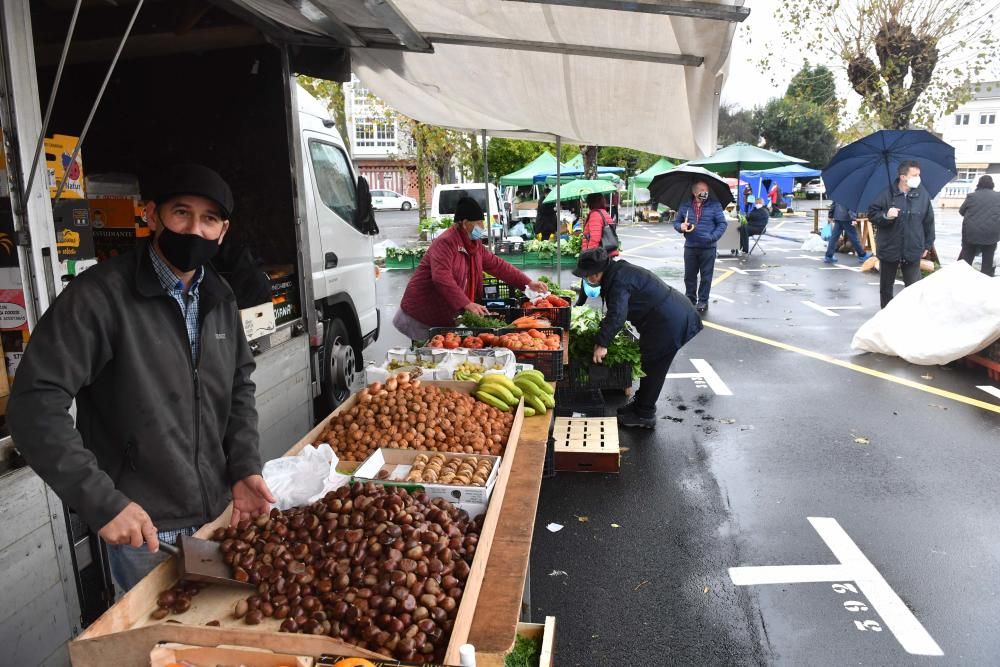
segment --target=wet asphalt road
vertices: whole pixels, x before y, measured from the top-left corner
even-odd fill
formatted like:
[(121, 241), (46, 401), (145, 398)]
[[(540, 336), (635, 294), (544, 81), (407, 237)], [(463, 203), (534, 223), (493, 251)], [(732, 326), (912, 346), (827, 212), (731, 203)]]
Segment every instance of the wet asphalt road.
[[(811, 229), (811, 218), (773, 222), (762, 243), (768, 255), (719, 259), (707, 328), (682, 350), (670, 372), (695, 372), (694, 359), (705, 360), (719, 377), (707, 386), (688, 378), (669, 379), (660, 400), (660, 420), (655, 432), (622, 431), (622, 469), (619, 475), (561, 473), (544, 481), (533, 543), (531, 594), (532, 621), (557, 616), (557, 665), (954, 665), (1000, 664), (1000, 508), (997, 491), (1000, 432), (1000, 402), (977, 386), (999, 386), (980, 373), (960, 367), (916, 367), (899, 359), (851, 351), (852, 333), (878, 309), (877, 275), (857, 272), (854, 257), (842, 255), (837, 269), (798, 249)], [(853, 581), (734, 586), (728, 568), (740, 566), (833, 564), (838, 561), (807, 517), (832, 517), (906, 607), (893, 612), (882, 593), (871, 596), (832, 586)], [(656, 271), (672, 286), (682, 287), (680, 239), (667, 225), (623, 226), (619, 228), (628, 259)], [(957, 254), (959, 217), (946, 211), (939, 215), (938, 248), (945, 262)], [(409, 273), (390, 270), (379, 284), (383, 304), (397, 303)], [(926, 637), (903, 626), (911, 617), (944, 655), (933, 657), (908, 654), (903, 645)], [(369, 357), (402, 338), (389, 325)], [(401, 217), (387, 228), (398, 240), (411, 224)], [(823, 307), (847, 307), (826, 315), (803, 301)], [(901, 385), (891, 378), (911, 380), (927, 390)], [(557, 533), (546, 529), (549, 522), (565, 526)]]

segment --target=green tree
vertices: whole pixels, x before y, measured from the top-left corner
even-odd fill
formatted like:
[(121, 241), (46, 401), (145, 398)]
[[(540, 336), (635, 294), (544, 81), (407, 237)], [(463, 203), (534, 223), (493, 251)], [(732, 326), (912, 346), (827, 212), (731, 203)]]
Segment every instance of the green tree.
[[(782, 15), (788, 20), (780, 35), (785, 44), (797, 44), (827, 62), (836, 62), (845, 68), (851, 87), (862, 99), (862, 113), (874, 119), (881, 128), (904, 129), (914, 124), (930, 126), (939, 115), (949, 113), (969, 98), (972, 83), (980, 79), (998, 54), (995, 13), (1000, 3), (991, 0), (812, 0), (784, 4)], [(778, 67), (765, 58), (764, 67)]]
[(768, 149), (781, 151), (789, 155), (808, 160), (809, 164), (816, 168), (824, 167), (833, 155), (837, 145), (836, 136), (829, 126), (827, 117), (823, 110), (811, 102), (799, 99), (782, 98), (772, 100), (755, 114), (759, 129)]
[(803, 66), (793, 77), (786, 90), (785, 97), (804, 100), (814, 104), (826, 112), (834, 129), (838, 123), (840, 104), (837, 93), (834, 73), (824, 65), (818, 65), (812, 68), (807, 60)]
[(347, 122), (345, 108), (345, 99), (342, 83), (301, 75), (297, 78), (298, 83), (311, 94), (326, 103), (334, 121), (337, 129), (349, 152), (351, 148), (350, 138), (347, 129)]
[(598, 155), (598, 162), (600, 166), (619, 166), (625, 168), (627, 173), (633, 173), (637, 170), (642, 171), (648, 168), (661, 158), (660, 156), (628, 148), (605, 146), (600, 148)]
[(497, 137), (489, 139), (487, 151), (490, 172), (498, 177), (511, 173), (521, 168), (533, 160), (546, 149), (554, 155), (554, 149), (541, 142), (521, 140)]
[(732, 104), (720, 106), (718, 124), (718, 142), (723, 146), (738, 142), (744, 142), (756, 146), (759, 142), (759, 133), (754, 118), (754, 110), (740, 109)]

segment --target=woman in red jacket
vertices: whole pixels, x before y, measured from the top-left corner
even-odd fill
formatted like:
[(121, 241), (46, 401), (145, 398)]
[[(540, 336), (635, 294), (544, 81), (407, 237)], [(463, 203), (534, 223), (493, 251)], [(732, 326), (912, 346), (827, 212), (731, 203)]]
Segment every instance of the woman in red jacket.
[[(581, 252), (602, 246), (602, 238), (605, 225), (614, 225), (613, 220), (607, 209), (606, 197), (600, 193), (592, 193), (587, 196), (586, 200), (589, 212), (582, 229)], [(586, 286), (582, 280), (578, 298), (575, 305), (579, 306), (584, 304), (588, 298)], [(608, 256), (613, 259), (619, 255), (617, 248), (608, 251)]]
[(483, 210), (475, 200), (469, 197), (464, 197), (456, 203), (453, 226), (432, 242), (407, 286), (399, 308), (393, 319), (394, 327), (414, 341), (424, 341), (429, 339), (429, 328), (455, 325), (455, 317), (463, 311), (486, 316), (488, 309), (475, 301), (483, 295), (483, 271), (522, 291), (526, 286), (543, 293), (549, 291), (544, 284), (532, 279), (488, 250), (481, 240), (485, 235)]

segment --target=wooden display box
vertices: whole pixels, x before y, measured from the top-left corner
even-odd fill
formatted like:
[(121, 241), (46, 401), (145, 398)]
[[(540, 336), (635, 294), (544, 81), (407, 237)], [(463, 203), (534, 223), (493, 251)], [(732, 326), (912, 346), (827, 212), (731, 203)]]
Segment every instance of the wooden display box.
[(604, 472), (617, 473), (620, 469), (620, 454), (617, 418), (569, 418), (557, 417), (553, 429), (554, 448), (553, 461), (555, 470), (569, 472)]
[(150, 653), (150, 667), (165, 667), (184, 662), (200, 665), (239, 665), (243, 667), (311, 667), (315, 663), (311, 657), (279, 653), (239, 646), (202, 647), (171, 643), (156, 646)]
[[(206, 647), (225, 645), (247, 646), (296, 655), (317, 656), (324, 654), (378, 658), (386, 657), (325, 636), (277, 632), (281, 621), (266, 618), (260, 625), (249, 626), (232, 615), (235, 603), (248, 595), (247, 589), (210, 586), (200, 592), (187, 612), (158, 621), (149, 617), (155, 609), (157, 595), (177, 582), (176, 560), (171, 558), (157, 567), (68, 646), (73, 667), (105, 667), (109, 665), (147, 667), (152, 648), (160, 642), (173, 642)], [(467, 642), (503, 501), (524, 417), (523, 402), (516, 411), (474, 557), (455, 621), (445, 658), (445, 664), (460, 664), (459, 647)], [(333, 416), (352, 407), (357, 400), (356, 393), (293, 446), (285, 455), (294, 455), (310, 444), (316, 443)], [(196, 537), (209, 539), (217, 527), (229, 525), (231, 506), (220, 517), (196, 531)], [(477, 383), (441, 381), (432, 384), (472, 395)], [(353, 472), (361, 462), (341, 462), (337, 470), (347, 473)], [(213, 620), (220, 621), (218, 627), (204, 625)], [(181, 623), (167, 623), (170, 619)]]
[(544, 624), (520, 622), (517, 626), (517, 634), (526, 638), (534, 640), (541, 640), (541, 650), (539, 658), (539, 667), (553, 667), (554, 663), (556, 625), (556, 616), (547, 616)]

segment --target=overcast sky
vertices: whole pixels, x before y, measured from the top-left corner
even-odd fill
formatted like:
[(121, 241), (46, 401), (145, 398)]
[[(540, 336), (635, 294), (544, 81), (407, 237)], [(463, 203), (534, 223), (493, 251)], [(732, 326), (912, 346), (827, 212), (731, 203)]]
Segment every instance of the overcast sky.
[[(825, 64), (833, 71), (837, 79), (837, 93), (839, 98), (846, 100), (846, 112), (852, 116), (857, 110), (861, 99), (850, 89), (844, 66), (839, 62), (829, 62), (818, 56), (823, 50), (807, 43), (786, 44), (780, 34), (783, 22), (780, 15), (788, 1), (802, 2), (811, 0), (747, 0), (746, 4), (751, 10), (748, 18), (737, 28), (731, 53), (729, 74), (722, 93), (722, 102), (734, 104), (748, 109), (765, 104), (769, 99), (782, 96), (791, 79), (807, 57), (812, 65)], [(983, 81), (1000, 79), (1000, 60), (981, 76)], [(772, 70), (764, 71), (760, 66), (760, 59), (772, 53)], [(1000, 21), (995, 21), (993, 33), (1000, 38)]]

